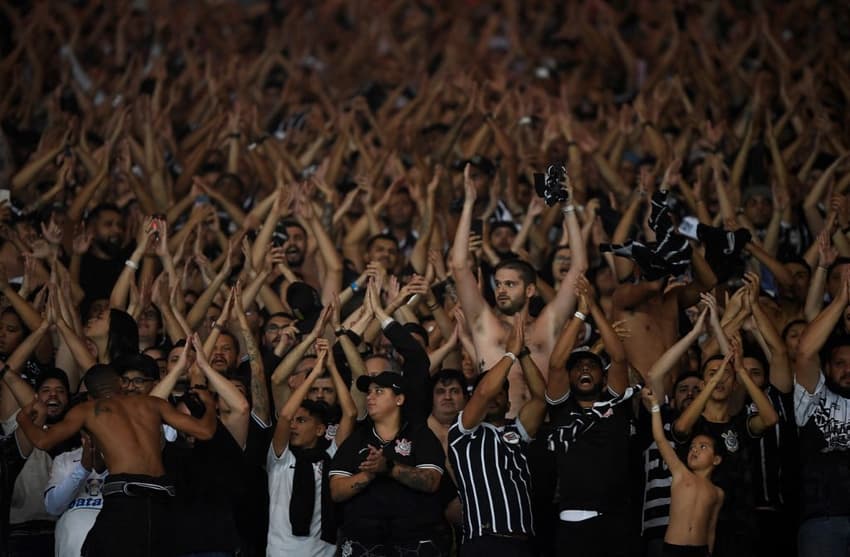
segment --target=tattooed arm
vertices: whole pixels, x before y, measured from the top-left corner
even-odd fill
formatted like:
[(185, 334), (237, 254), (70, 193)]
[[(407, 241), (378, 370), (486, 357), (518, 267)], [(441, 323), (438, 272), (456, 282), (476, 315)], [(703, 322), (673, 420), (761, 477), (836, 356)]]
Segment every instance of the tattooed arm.
[(362, 492), (371, 482), (375, 476), (366, 472), (360, 472), (351, 476), (330, 476), (330, 483), (331, 497), (334, 502), (342, 502), (347, 500)]
[(397, 463), (393, 467), (390, 473), (390, 477), (410, 488), (419, 491), (427, 493), (435, 493), (439, 486), (441, 474), (438, 470), (429, 468), (425, 469)]

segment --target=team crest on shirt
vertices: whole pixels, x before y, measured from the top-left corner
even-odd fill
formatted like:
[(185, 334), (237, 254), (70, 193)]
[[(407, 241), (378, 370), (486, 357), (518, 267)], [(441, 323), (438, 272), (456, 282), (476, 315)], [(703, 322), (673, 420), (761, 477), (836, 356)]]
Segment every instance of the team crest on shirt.
[(341, 549), (341, 553), (342, 557), (349, 557), (352, 555), (353, 551), (352, 544), (350, 540), (346, 540), (342, 546)]
[(92, 497), (96, 497), (100, 496), (101, 492), (101, 488), (103, 483), (103, 479), (93, 478), (89, 478), (86, 482), (85, 486), (86, 490), (88, 496)]
[(326, 428), (325, 439), (332, 442), (335, 438), (338, 428), (338, 424), (329, 424)]
[(518, 433), (513, 431), (507, 431), (502, 436), (503, 441), (508, 444), (515, 445), (520, 442), (520, 437)]
[(736, 453), (739, 448), (739, 442), (737, 433), (734, 431), (727, 431), (720, 435), (724, 440), (726, 448), (729, 453)]
[(406, 439), (397, 439), (396, 444), (394, 449), (397, 454), (407, 457), (411, 454), (412, 442)]

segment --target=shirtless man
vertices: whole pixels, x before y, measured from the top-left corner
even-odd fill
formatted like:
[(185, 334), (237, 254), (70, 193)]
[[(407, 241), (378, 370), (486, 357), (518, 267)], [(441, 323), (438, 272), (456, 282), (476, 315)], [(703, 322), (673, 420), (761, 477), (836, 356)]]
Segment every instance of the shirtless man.
[[(520, 260), (506, 260), (497, 266), (494, 275), (497, 310), (490, 308), (481, 294), (470, 265), (468, 254), (470, 229), (476, 194), (476, 189), (470, 176), (470, 168), (467, 164), (464, 175), (465, 199), (456, 234), (451, 257), (452, 270), (460, 303), (466, 318), (471, 326), (480, 371), (493, 368), (502, 358), (505, 351), (505, 339), (511, 328), (511, 316), (526, 309), (530, 298), (534, 295), (536, 274), (532, 266)], [(563, 209), (569, 234), (572, 264), (555, 297), (541, 312), (536, 319), (527, 319), (525, 339), (535, 365), (545, 373), (549, 366), (549, 358), (559, 333), (566, 319), (574, 310), (576, 301), (575, 282), (587, 269), (586, 252), (574, 206), (570, 204)], [(510, 418), (514, 417), (530, 397), (520, 366), (514, 361), (508, 376), (509, 382)]]
[(177, 410), (165, 400), (145, 395), (130, 396), (123, 394), (119, 375), (109, 366), (97, 364), (85, 374), (84, 381), (91, 399), (71, 409), (63, 420), (46, 430), (36, 425), (48, 409), (37, 399), (22, 409), (17, 418), (20, 428), (36, 447), (47, 450), (84, 429), (92, 436), (102, 453), (110, 475), (103, 488), (104, 506), (83, 546), (83, 555), (87, 557), (114, 556), (159, 557), (169, 555), (168, 545), (172, 539), (167, 529), (170, 524), (168, 509), (173, 488), (165, 483), (161, 451), (161, 429), (163, 422), (198, 439), (211, 439), (217, 426), (214, 402), (207, 391), (195, 392), (205, 408), (203, 417), (198, 419)]
[(680, 310), (693, 306), (700, 301), (700, 293), (709, 290), (716, 283), (716, 278), (701, 254), (693, 250), (691, 264), (695, 279), (687, 285), (669, 285), (667, 279), (652, 281), (641, 280), (639, 268), (635, 264), (633, 273), (636, 281), (619, 284), (612, 296), (612, 321), (624, 321), (631, 334), (623, 340), (628, 360), (631, 366), (640, 373), (642, 382), (647, 381), (647, 375), (650, 368), (679, 338), (679, 324), (678, 317)]
[(658, 401), (650, 389), (645, 389), (642, 394), (651, 407), (653, 436), (664, 460), (672, 475), (670, 517), (664, 540), (663, 556), (668, 557), (706, 557), (713, 552), (716, 525), (725, 493), (711, 482), (711, 475), (722, 460), (723, 445), (707, 434), (695, 435), (691, 442), (686, 464), (680, 460), (664, 432)]

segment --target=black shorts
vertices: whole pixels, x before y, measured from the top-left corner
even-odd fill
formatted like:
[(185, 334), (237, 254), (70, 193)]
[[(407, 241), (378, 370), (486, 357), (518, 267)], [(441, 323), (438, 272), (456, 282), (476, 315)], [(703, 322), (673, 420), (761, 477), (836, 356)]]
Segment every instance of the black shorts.
[[(82, 552), (83, 557), (112, 557), (119, 555), (126, 557), (167, 557), (172, 554), (169, 546), (173, 546), (173, 540), (176, 533), (172, 531), (173, 523), (171, 512), (172, 497), (165, 490), (134, 488), (129, 495), (123, 493), (104, 496), (103, 506), (83, 545)], [(139, 475), (117, 474), (108, 477), (106, 485), (118, 482), (138, 482), (166, 487), (165, 479)]]
[(663, 557), (708, 557), (710, 554), (707, 545), (699, 546), (686, 546), (671, 544), (664, 542), (662, 553)]

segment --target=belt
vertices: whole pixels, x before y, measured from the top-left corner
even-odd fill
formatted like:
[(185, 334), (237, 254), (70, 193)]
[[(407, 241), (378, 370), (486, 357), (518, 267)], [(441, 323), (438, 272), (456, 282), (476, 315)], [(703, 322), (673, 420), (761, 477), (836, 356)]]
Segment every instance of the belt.
[(107, 482), (103, 487), (101, 492), (104, 497), (112, 495), (141, 496), (154, 492), (158, 494), (165, 494), (172, 497), (176, 494), (175, 486), (167, 486), (153, 483), (125, 481)]
[(559, 517), (561, 521), (568, 522), (581, 522), (589, 519), (598, 517), (602, 515), (602, 512), (587, 510), (565, 510), (560, 512)]
[(482, 533), (485, 536), (517, 540), (520, 541), (528, 541), (529, 537), (526, 533), (510, 533), (512, 532), (499, 533), (483, 530)]

